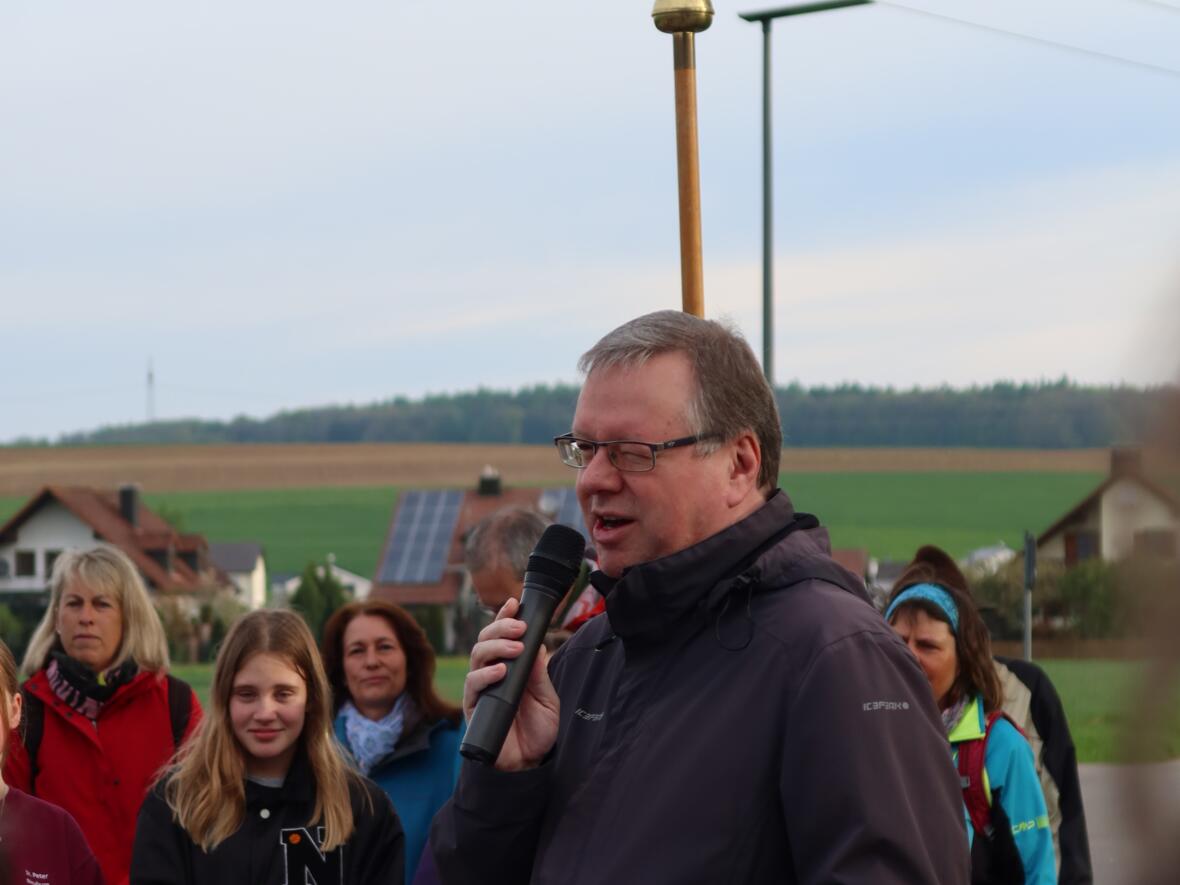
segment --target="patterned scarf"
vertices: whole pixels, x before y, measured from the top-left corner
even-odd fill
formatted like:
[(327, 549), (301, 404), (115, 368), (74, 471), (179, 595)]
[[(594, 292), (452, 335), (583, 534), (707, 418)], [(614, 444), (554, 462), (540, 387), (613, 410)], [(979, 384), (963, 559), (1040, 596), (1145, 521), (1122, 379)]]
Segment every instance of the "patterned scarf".
[(971, 699), (968, 695), (965, 694), (953, 704), (940, 712), (945, 731), (948, 736), (958, 724), (963, 715), (964, 711)]
[(56, 695), (73, 710), (85, 716), (92, 721), (96, 721), (104, 704), (113, 696), (118, 689), (132, 680), (138, 672), (138, 667), (132, 659), (104, 673), (97, 674), (84, 664), (59, 651), (52, 651), (50, 662), (46, 669), (46, 676), (50, 686)]
[(396, 701), (390, 713), (377, 721), (365, 717), (349, 700), (340, 708), (345, 718), (345, 729), (349, 746), (363, 774), (368, 775), (374, 765), (394, 750), (403, 732), (406, 715), (412, 703), (404, 692)]

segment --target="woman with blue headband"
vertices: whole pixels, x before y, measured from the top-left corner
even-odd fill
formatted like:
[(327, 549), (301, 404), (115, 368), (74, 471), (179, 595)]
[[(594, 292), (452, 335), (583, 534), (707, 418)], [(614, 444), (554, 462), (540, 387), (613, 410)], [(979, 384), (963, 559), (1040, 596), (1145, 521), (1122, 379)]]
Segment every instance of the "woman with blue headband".
[(964, 810), (972, 862), (972, 883), (1031, 883), (1051, 885), (1057, 881), (1055, 856), (1046, 806), (1029, 744), (1018, 728), (1001, 712), (1002, 688), (992, 660), (989, 633), (969, 594), (964, 576), (949, 556), (937, 547), (923, 546), (895, 584), (884, 617), (913, 652), (931, 684), (963, 786)]

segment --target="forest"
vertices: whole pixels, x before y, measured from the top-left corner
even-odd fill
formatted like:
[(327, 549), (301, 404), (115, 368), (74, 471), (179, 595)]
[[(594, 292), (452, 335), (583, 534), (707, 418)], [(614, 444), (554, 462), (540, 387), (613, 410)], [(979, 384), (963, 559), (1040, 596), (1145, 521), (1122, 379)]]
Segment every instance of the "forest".
[[(808, 387), (795, 383), (775, 390), (787, 446), (930, 446), (934, 447), (1091, 448), (1141, 441), (1177, 393), (1177, 387), (1088, 387), (1065, 380), (1025, 383), (1002, 382), (965, 389), (939, 388), (895, 389), (854, 384)], [(399, 397), (366, 405), (327, 406), (280, 412), (265, 418), (241, 416), (228, 421), (185, 419), (115, 426), (64, 435), (54, 441), (21, 439), (21, 445), (102, 445), (113, 444), (429, 442), (544, 443), (569, 428), (578, 392), (576, 385), (538, 385), (514, 391), (483, 390), (412, 398)]]

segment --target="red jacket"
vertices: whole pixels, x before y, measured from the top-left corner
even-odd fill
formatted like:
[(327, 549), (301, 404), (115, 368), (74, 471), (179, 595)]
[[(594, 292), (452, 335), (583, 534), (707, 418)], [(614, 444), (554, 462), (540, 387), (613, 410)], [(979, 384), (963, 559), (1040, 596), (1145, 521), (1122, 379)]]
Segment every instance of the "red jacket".
[[(103, 705), (95, 728), (87, 718), (73, 711), (55, 695), (42, 669), (27, 681), (24, 688), (44, 703), (44, 730), (37, 756), (38, 770), (34, 788), (30, 788), (29, 758), (15, 732), (3, 773), (6, 783), (67, 810), (80, 826), (101, 867), (108, 884), (117, 885), (127, 880), (138, 813), (143, 800), (160, 769), (169, 761), (174, 751), (166, 681), (162, 674), (142, 672), (121, 688)], [(200, 704), (194, 693), (186, 740), (200, 721)]]

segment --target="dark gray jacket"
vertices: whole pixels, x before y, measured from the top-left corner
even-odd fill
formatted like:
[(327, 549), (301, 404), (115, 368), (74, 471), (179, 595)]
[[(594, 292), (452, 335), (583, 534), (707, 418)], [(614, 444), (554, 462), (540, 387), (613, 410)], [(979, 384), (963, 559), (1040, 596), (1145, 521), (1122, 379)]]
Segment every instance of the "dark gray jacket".
[(795, 514), (787, 496), (779, 492), (755, 514), (694, 547), (628, 570), (618, 583), (606, 582), (607, 614), (588, 623), (553, 659), (550, 672), (561, 699), (559, 737), (552, 755), (537, 769), (512, 774), (465, 762), (454, 797), (435, 817), (431, 839), (442, 878), (447, 883), (874, 883), (966, 885), (969, 868), (961, 795), (928, 681), (916, 662), (868, 602), (859, 580), (830, 561), (826, 532), (810, 517)]

